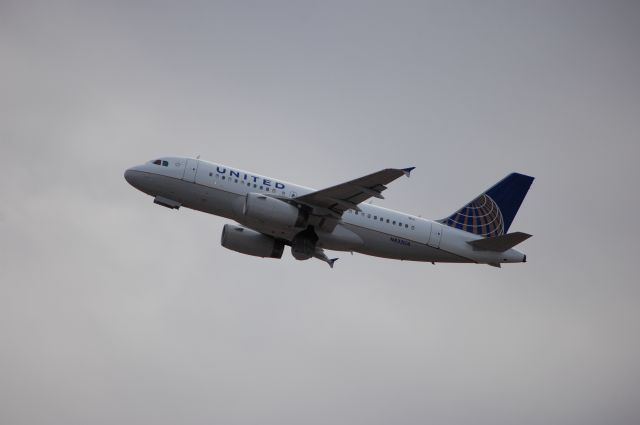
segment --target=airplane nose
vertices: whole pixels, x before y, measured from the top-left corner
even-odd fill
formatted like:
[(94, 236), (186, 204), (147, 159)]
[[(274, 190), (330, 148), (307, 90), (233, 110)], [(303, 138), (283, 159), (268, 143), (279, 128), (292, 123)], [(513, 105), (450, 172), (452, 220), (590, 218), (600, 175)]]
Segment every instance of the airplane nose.
[(133, 179), (134, 172), (131, 170), (133, 169), (127, 169), (126, 171), (125, 169), (124, 176), (125, 180), (130, 184), (133, 185)]
[(138, 167), (132, 167), (130, 168), (125, 170), (124, 175), (125, 180), (131, 185), (136, 188), (138, 189), (140, 187), (141, 183), (141, 177), (139, 169), (136, 168)]

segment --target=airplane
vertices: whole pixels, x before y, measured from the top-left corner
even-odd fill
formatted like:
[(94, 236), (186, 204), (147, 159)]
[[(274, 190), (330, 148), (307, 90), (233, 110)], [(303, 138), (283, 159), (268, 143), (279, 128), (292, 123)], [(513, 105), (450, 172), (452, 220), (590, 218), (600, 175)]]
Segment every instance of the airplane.
[(154, 204), (173, 209), (183, 207), (227, 218), (240, 224), (225, 224), (222, 230), (221, 246), (246, 255), (280, 259), (286, 246), (290, 246), (293, 257), (298, 260), (320, 259), (332, 267), (337, 258), (329, 258), (324, 250), (360, 253), (383, 258), (436, 263), (474, 263), (500, 267), (504, 263), (526, 263), (526, 255), (513, 247), (532, 236), (522, 232), (507, 233), (534, 179), (526, 175), (513, 172), (449, 216), (439, 220), (431, 220), (364, 202), (372, 198), (384, 199), (382, 193), (391, 182), (403, 176), (409, 177), (414, 168), (389, 168), (320, 190), (316, 190), (277, 179), (196, 158), (170, 156), (158, 158), (127, 169), (123, 176), (133, 187), (153, 197)]

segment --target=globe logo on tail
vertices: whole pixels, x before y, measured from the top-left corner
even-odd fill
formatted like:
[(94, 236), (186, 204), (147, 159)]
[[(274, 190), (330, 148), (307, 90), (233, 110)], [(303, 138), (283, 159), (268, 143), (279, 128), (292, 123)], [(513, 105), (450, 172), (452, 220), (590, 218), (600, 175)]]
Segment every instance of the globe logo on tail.
[(500, 209), (494, 200), (486, 194), (483, 194), (478, 197), (449, 217), (441, 221), (443, 224), (485, 237), (494, 237), (504, 234), (504, 221)]

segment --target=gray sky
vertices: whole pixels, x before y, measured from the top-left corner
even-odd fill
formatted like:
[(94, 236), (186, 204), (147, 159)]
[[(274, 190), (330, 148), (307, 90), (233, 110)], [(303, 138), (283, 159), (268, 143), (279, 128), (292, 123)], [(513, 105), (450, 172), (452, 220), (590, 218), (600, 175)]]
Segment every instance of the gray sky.
[[(640, 147), (640, 7), (633, 1), (444, 2), (67, 2), (0, 0), (0, 151), (5, 166), (0, 188), (0, 419), (2, 424), (475, 424), (640, 424), (640, 294), (637, 272)], [(419, 264), (343, 254), (333, 271), (320, 261), (262, 260), (225, 250), (218, 245), (223, 219), (187, 210), (177, 212), (158, 207), (123, 181), (124, 168), (166, 154), (197, 156), (320, 189), (385, 167), (417, 166), (412, 178), (396, 181), (379, 204), (436, 219), (448, 214), (509, 172), (518, 171), (538, 177), (511, 229), (535, 234), (522, 247), (531, 261), (498, 269), (484, 266)]]

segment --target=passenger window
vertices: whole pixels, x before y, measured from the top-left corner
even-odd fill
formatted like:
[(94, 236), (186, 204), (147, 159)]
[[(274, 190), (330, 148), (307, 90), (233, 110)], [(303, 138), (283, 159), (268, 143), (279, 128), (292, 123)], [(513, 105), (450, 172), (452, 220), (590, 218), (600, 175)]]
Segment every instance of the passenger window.
[(415, 230), (415, 226), (412, 225), (411, 228), (411, 230)]
[(223, 180), (225, 180), (225, 176), (224, 175), (220, 178)]
[(209, 176), (212, 177), (213, 175), (213, 173), (211, 172), (209, 172)]
[(236, 180), (233, 182), (238, 183), (238, 179), (234, 179)]
[(405, 228), (408, 228), (409, 227), (408, 224), (405, 224)]
[(386, 223), (389, 223), (391, 221), (388, 219), (386, 219)]
[(377, 216), (374, 216), (374, 220), (377, 220)]
[(367, 217), (368, 218), (370, 219), (371, 218), (371, 214), (368, 214)]
[(381, 216), (380, 218), (380, 222), (384, 222), (384, 220)]
[(399, 226), (402, 227), (402, 223), (400, 222), (399, 221)]
[(396, 221), (393, 221), (392, 224), (395, 225), (396, 223)]
[(262, 190), (263, 190), (263, 186), (260, 186), (259, 189)]

